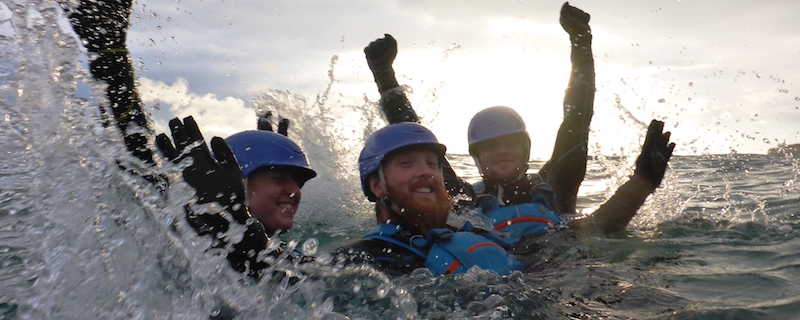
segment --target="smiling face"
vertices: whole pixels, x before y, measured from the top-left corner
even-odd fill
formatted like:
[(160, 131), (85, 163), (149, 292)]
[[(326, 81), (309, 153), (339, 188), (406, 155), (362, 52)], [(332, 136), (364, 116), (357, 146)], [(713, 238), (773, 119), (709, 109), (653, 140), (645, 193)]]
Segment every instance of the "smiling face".
[(490, 140), (483, 143), (477, 150), (477, 156), (481, 166), (485, 179), (496, 182), (505, 182), (512, 181), (518, 178), (521, 172), (527, 171), (527, 161), (523, 144), (519, 137), (509, 135)]
[(252, 216), (260, 221), (269, 233), (273, 233), (277, 230), (287, 230), (292, 227), (295, 214), (301, 198), (301, 192), (296, 179), (289, 171), (278, 169), (272, 170), (256, 170), (248, 176), (247, 193), (249, 204), (249, 209)]
[(439, 156), (434, 152), (422, 149), (397, 152), (386, 157), (382, 164), (387, 191), (382, 189), (379, 177), (375, 176), (369, 181), (371, 189), (379, 199), (388, 194), (392, 203), (401, 208), (401, 212), (393, 212), (388, 216), (392, 222), (407, 227), (417, 229), (420, 233), (426, 234), (429, 229), (445, 227), (449, 212), (452, 205), (452, 200), (445, 190)]

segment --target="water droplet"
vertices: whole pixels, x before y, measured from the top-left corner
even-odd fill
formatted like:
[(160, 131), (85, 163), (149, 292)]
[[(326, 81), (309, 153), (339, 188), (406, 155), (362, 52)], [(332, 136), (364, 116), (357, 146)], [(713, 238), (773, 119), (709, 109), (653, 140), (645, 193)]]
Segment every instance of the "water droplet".
[(302, 246), (302, 251), (303, 255), (308, 256), (312, 256), (316, 254), (319, 246), (319, 241), (315, 238), (310, 238), (304, 242)]
[(384, 283), (377, 288), (376, 293), (378, 298), (381, 299), (385, 298), (387, 295), (389, 291), (386, 284)]

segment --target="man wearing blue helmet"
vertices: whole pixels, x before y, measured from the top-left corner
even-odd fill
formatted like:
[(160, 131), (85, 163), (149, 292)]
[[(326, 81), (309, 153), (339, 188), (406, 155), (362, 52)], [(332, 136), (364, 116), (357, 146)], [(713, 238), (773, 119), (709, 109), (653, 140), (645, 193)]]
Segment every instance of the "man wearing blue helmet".
[(360, 154), (358, 163), (362, 189), (368, 200), (376, 203), (375, 210), (380, 224), (362, 239), (334, 252), (334, 257), (341, 260), (357, 262), (369, 262), (390, 273), (408, 273), (418, 268), (426, 267), (436, 274), (462, 273), (475, 266), (503, 274), (522, 269), (521, 264), (499, 245), (488, 238), (473, 232), (454, 230), (446, 226), (453, 202), (445, 188), (443, 171), (445, 148), (428, 129), (414, 122), (403, 122), (389, 125), (377, 131), (368, 138)]
[(306, 156), (298, 145), (284, 135), (267, 130), (252, 130), (237, 133), (225, 139), (236, 157), (245, 180), (246, 202), (252, 216), (260, 221), (270, 236), (279, 230), (287, 230), (292, 227), (295, 215), (302, 196), (301, 189), (305, 182), (316, 176), (316, 172), (310, 166)]
[[(513, 109), (501, 106), (489, 108), (476, 114), (469, 126), (468, 136), (471, 153), (484, 180), (465, 189), (473, 192), (475, 203), (488, 215), (496, 230), (506, 234), (506, 244), (514, 244), (524, 235), (544, 233), (550, 224), (561, 222), (559, 214), (574, 213), (578, 188), (584, 179), (586, 168), (589, 125), (593, 113), (594, 85), (594, 66), (591, 48), (592, 37), (588, 23), (591, 16), (565, 2), (561, 9), (560, 23), (570, 37), (572, 48), (571, 58), (572, 68), (570, 80), (564, 101), (564, 119), (559, 129), (552, 157), (539, 171), (538, 175), (526, 175), (531, 144), (524, 121)], [(650, 126), (634, 178), (593, 215), (594, 219), (572, 222), (574, 228), (582, 231), (606, 233), (624, 229), (646, 198), (660, 182), (674, 145), (669, 143), (669, 133), (663, 134), (663, 123), (654, 120)], [(397, 42), (388, 34), (364, 48), (367, 60), (381, 95), (380, 106), (389, 123), (420, 121), (397, 82), (392, 65), (397, 53)], [(585, 224), (590, 222), (591, 228), (585, 228)]]
[[(195, 191), (196, 197), (184, 206), (187, 223), (200, 234), (214, 238), (211, 247), (225, 249), (227, 259), (234, 269), (252, 277), (260, 277), (269, 266), (264, 256), (277, 258), (286, 256), (282, 247), (275, 248), (265, 254), (257, 254), (268, 248), (270, 239), (263, 225), (251, 215), (245, 202), (246, 196), (242, 173), (233, 152), (224, 139), (215, 136), (211, 141), (212, 154), (192, 116), (182, 120), (175, 118), (169, 122), (172, 140), (162, 133), (156, 137), (156, 144), (166, 158), (177, 163), (187, 164), (182, 170), (182, 177)], [(157, 164), (148, 140), (152, 132), (143, 105), (136, 91), (133, 70), (125, 43), (132, 0), (108, 0), (104, 1), (81, 1), (74, 7), (65, 6), (70, 24), (94, 59), (90, 63), (90, 71), (94, 79), (107, 83), (108, 104), (100, 107), (102, 112), (113, 114), (114, 123), (120, 130), (127, 148), (141, 163), (130, 161), (124, 165), (140, 168), (125, 170), (142, 177), (155, 184), (161, 191), (166, 192), (168, 187), (165, 176), (151, 173)], [(287, 139), (267, 134), (271, 138), (234, 139), (233, 144), (254, 146), (251, 150), (240, 152), (244, 158), (255, 156), (258, 151), (275, 152), (273, 158), (255, 159), (247, 163), (250, 177), (260, 170), (269, 171), (268, 166), (274, 166), (285, 173), (298, 189), (306, 181), (315, 175), (304, 156), (293, 161), (286, 158), (303, 154), (296, 145)], [(296, 197), (276, 198), (271, 203), (282, 209), (295, 209), (300, 197), (298, 192)], [(272, 231), (289, 228), (285, 222), (270, 227)], [(248, 195), (251, 201), (267, 192), (255, 191)], [(230, 230), (237, 230), (235, 237), (226, 233)], [(192, 158), (192, 162), (181, 162), (188, 157)], [(261, 178), (250, 178), (254, 183)], [(273, 141), (269, 148), (263, 147)], [(298, 258), (289, 254), (290, 259)]]

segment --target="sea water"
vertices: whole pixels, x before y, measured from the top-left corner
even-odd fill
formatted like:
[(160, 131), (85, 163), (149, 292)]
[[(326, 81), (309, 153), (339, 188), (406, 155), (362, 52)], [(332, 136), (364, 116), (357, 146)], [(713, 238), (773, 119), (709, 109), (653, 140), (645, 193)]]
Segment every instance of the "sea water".
[[(797, 216), (800, 212), (800, 161), (789, 155), (740, 154), (673, 157), (662, 187), (651, 197), (624, 233), (610, 238), (576, 239), (565, 229), (534, 240), (532, 253), (522, 258), (532, 271), (504, 277), (475, 269), (465, 274), (435, 277), (423, 269), (402, 277), (389, 277), (367, 266), (339, 267), (325, 265), (328, 250), (358, 238), (375, 224), (370, 205), (361, 197), (352, 158), (359, 145), (339, 143), (342, 134), (325, 125), (326, 93), (309, 103), (288, 92), (269, 92), (263, 99), (280, 102), (294, 121), (293, 131), (313, 159), (338, 159), (316, 166), (321, 177), (308, 183), (296, 227), (280, 239), (319, 257), (321, 265), (281, 267), (309, 275), (299, 282), (270, 277), (253, 282), (230, 270), (221, 252), (207, 251), (208, 239), (196, 236), (183, 219), (182, 205), (191, 199), (192, 190), (180, 181), (180, 168), (167, 162), (156, 168), (145, 167), (128, 155), (114, 126), (104, 128), (95, 97), (87, 99), (74, 94), (78, 82), (89, 77), (81, 67), (77, 43), (57, 25), (58, 8), (7, 2), (0, 7), (0, 23), (12, 26), (12, 34), (2, 34), (0, 55), (0, 319), (193, 319), (197, 318), (282, 319), (382, 319), (386, 318), (479, 319), (603, 319), (612, 318), (661, 319), (786, 319), (800, 317), (800, 245)], [(579, 197), (580, 212), (588, 214), (608, 198), (631, 172), (631, 157), (593, 157)], [(139, 178), (119, 170), (118, 161), (170, 177), (173, 182), (165, 194)], [(474, 183), (478, 178), (469, 155), (449, 155), (449, 161), (461, 176)], [(366, 118), (377, 118), (375, 103), (367, 103), (358, 110)], [(103, 92), (102, 87), (92, 87), (95, 96)], [(539, 168), (543, 161), (532, 161), (531, 168)]]

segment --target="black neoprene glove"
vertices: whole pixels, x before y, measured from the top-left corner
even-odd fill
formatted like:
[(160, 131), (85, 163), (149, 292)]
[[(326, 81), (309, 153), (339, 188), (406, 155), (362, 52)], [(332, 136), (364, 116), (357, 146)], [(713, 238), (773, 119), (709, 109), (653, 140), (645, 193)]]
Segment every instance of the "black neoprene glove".
[[(241, 171), (231, 150), (222, 138), (212, 137), (211, 146), (215, 156), (212, 156), (195, 121), (191, 116), (184, 118), (183, 124), (177, 117), (168, 122), (174, 141), (174, 145), (165, 134), (160, 134), (156, 139), (158, 147), (167, 158), (177, 163), (191, 155), (193, 162), (183, 170), (184, 180), (196, 190), (199, 205), (216, 202), (233, 218), (233, 222), (246, 226), (245, 235), (239, 243), (234, 244), (227, 257), (232, 266), (240, 272), (247, 272), (249, 276), (259, 277), (260, 271), (267, 267), (265, 262), (256, 260), (258, 253), (266, 248), (268, 240), (263, 225), (250, 215), (245, 204), (245, 193)], [(187, 219), (199, 234), (209, 234), (215, 237), (228, 230), (230, 221), (219, 212), (195, 213), (191, 205), (186, 205)], [(215, 247), (227, 247), (228, 241), (225, 237), (215, 239)]]
[[(274, 132), (271, 121), (272, 113), (271, 111), (267, 111), (263, 114), (257, 114), (258, 121), (257, 124), (257, 130), (264, 130)], [(278, 128), (277, 132), (282, 135), (288, 137), (288, 128), (290, 123), (289, 119), (281, 118), (280, 119), (278, 124)]]
[(288, 137), (288, 128), (290, 123), (290, 119), (281, 118), (279, 121), (278, 128), (277, 132), (282, 135)]
[(244, 190), (242, 173), (233, 153), (222, 138), (214, 137), (211, 142), (211, 146), (214, 151), (213, 158), (195, 121), (190, 116), (183, 119), (183, 123), (177, 118), (170, 120), (169, 124), (175, 144), (174, 147), (165, 134), (160, 134), (157, 138), (158, 147), (169, 159), (177, 163), (190, 155), (193, 159), (193, 164), (183, 170), (183, 175), (186, 182), (196, 190), (199, 204), (216, 202), (232, 212), (235, 220), (240, 223), (245, 223), (249, 216), (244, 205)]
[(388, 90), (399, 86), (396, 79), (392, 65), (398, 52), (396, 40), (390, 34), (385, 34), (383, 38), (378, 39), (370, 43), (364, 50), (369, 67), (372, 72), (380, 93), (383, 93)]
[[(385, 34), (383, 38), (378, 39), (370, 43), (364, 50), (369, 67), (373, 74), (375, 82), (381, 95), (380, 105), (384, 115), (389, 123), (408, 122), (419, 122), (419, 118), (402, 90), (399, 90), (399, 86), (392, 66), (398, 52), (396, 40), (390, 34)], [(398, 91), (391, 91), (397, 87)]]
[[(124, 48), (129, 24), (128, 19), (132, 10), (132, 0), (82, 0), (78, 6), (73, 10), (68, 10), (68, 18), (74, 29), (80, 37), (89, 51), (96, 52), (107, 50)], [(62, 3), (65, 8), (66, 4)]]
[(568, 2), (565, 2), (561, 8), (560, 19), (560, 23), (565, 31), (570, 35), (570, 40), (573, 45), (586, 46), (591, 44), (591, 29), (589, 25), (590, 15), (582, 10), (572, 6), (570, 6)]
[(663, 132), (664, 122), (653, 119), (650, 123), (641, 152), (636, 161), (636, 168), (634, 172), (634, 176), (641, 178), (650, 184), (654, 191), (660, 184), (663, 179), (667, 166), (668, 162), (671, 157), (676, 144), (669, 142), (671, 132)]

